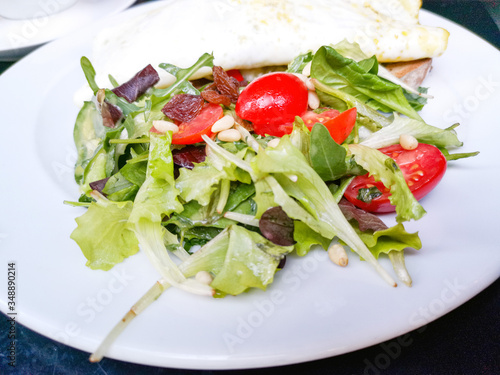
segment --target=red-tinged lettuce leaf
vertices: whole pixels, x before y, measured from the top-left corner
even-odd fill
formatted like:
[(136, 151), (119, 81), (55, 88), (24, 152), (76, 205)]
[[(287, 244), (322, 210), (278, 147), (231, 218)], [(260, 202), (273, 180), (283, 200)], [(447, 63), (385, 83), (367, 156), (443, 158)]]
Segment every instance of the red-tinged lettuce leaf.
[(89, 187), (93, 190), (95, 190), (102, 194), (103, 194), (103, 190), (110, 177), (108, 177), (103, 179), (95, 181), (89, 183)]
[(404, 225), (400, 223), (392, 227), (388, 227), (379, 217), (356, 207), (344, 198), (339, 203), (339, 207), (346, 218), (351, 224), (367, 247), (377, 259), (381, 253), (388, 253), (392, 251), (401, 251), (409, 247), (419, 250), (422, 245), (418, 233), (409, 233), (405, 230)]
[(181, 149), (177, 149), (172, 151), (173, 159), (174, 163), (179, 166), (189, 169), (193, 169), (195, 163), (203, 163), (206, 157), (205, 146), (195, 146), (189, 145)]
[(388, 228), (386, 224), (377, 216), (373, 214), (358, 208), (344, 198), (342, 198), (338, 205), (344, 215), (348, 221), (355, 220), (357, 221), (360, 231), (364, 232), (370, 230), (375, 231), (379, 231), (384, 230)]
[(150, 65), (149, 65), (140, 71), (132, 78), (128, 81), (117, 87), (112, 90), (116, 95), (125, 99), (130, 103), (135, 101), (150, 88), (154, 86), (159, 80), (159, 76), (156, 70)]
[(290, 246), (295, 244), (294, 235), (294, 222), (279, 205), (274, 207), (270, 208), (263, 213), (259, 221), (259, 228), (263, 236), (274, 244), (281, 246)]

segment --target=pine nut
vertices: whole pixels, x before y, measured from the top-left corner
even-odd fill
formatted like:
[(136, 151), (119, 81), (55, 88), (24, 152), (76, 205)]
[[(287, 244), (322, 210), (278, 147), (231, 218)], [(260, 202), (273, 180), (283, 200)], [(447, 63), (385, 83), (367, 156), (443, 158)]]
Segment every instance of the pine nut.
[(271, 140), (267, 143), (267, 146), (273, 148), (277, 147), (280, 141), (280, 138), (275, 138)]
[(306, 86), (308, 90), (315, 91), (315, 87), (310, 78), (309, 79), (306, 75), (299, 73), (291, 73), (293, 74), (299, 78)]
[(329, 247), (328, 251), (328, 255), (331, 261), (338, 265), (343, 267), (347, 266), (348, 262), (348, 258), (345, 250), (344, 247), (339, 244), (334, 244)]
[(160, 78), (158, 82), (156, 83), (154, 87), (162, 89), (171, 86), (176, 81), (176, 77), (173, 75), (167, 72), (162, 69), (159, 69), (158, 72)]
[(225, 115), (220, 119), (215, 122), (212, 126), (211, 131), (214, 133), (216, 133), (232, 128), (235, 122), (234, 117), (230, 115)]
[(305, 83), (308, 90), (313, 91), (315, 91), (316, 88), (315, 87), (313, 81), (309, 78), (308, 78)]
[(402, 134), (399, 139), (399, 142), (402, 148), (406, 150), (413, 150), (417, 148), (418, 146), (418, 140), (414, 137), (412, 135), (406, 134)]
[(101, 106), (105, 99), (105, 89), (99, 89), (96, 94), (96, 97), (97, 101)]
[(313, 110), (319, 108), (320, 102), (320, 100), (316, 92), (312, 91), (308, 91), (308, 106)]
[(195, 276), (195, 280), (201, 283), (208, 285), (210, 285), (213, 280), (213, 278), (211, 274), (209, 272), (205, 271), (199, 271)]
[(222, 131), (217, 134), (217, 138), (221, 141), (228, 142), (235, 142), (240, 140), (241, 139), (241, 135), (239, 131), (235, 129), (228, 129)]
[(153, 120), (153, 125), (156, 130), (161, 133), (165, 133), (168, 131), (172, 131), (173, 134), (178, 133), (179, 129), (177, 125), (169, 121), (163, 120)]
[(308, 77), (310, 76), (311, 72), (311, 68), (312, 62), (308, 62), (305, 66), (302, 71), (302, 74)]

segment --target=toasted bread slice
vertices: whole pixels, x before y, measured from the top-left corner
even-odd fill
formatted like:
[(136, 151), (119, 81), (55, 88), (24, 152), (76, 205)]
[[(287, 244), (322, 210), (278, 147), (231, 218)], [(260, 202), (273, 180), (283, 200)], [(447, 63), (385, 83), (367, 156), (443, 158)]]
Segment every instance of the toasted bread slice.
[(420, 86), (431, 69), (432, 67), (432, 58), (425, 58), (423, 59), (415, 60), (406, 62), (402, 62), (390, 63), (384, 65), (392, 74), (410, 86), (416, 89)]

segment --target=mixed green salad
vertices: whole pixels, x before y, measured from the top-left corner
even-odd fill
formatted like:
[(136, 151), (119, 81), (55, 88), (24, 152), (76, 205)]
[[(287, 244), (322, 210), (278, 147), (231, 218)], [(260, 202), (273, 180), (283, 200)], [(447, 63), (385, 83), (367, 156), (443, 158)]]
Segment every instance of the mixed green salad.
[[(277, 73), (263, 75), (248, 83), (238, 71), (225, 72), (213, 64), (213, 55), (204, 53), (192, 67), (182, 68), (166, 63), (159, 67), (176, 78), (169, 87), (158, 87), (154, 71), (142, 70), (130, 82), (120, 83), (109, 76), (115, 89), (103, 89), (96, 85), (94, 68), (86, 57), (82, 58), (82, 68), (95, 97), (83, 104), (75, 123), (74, 138), (78, 154), (74, 175), (82, 194), (78, 201), (65, 203), (89, 208), (76, 220), (77, 226), (71, 236), (81, 249), (91, 269), (108, 270), (141, 250), (146, 254), (161, 278), (115, 328), (92, 358), (97, 361), (124, 326), (171, 285), (201, 295), (221, 297), (240, 294), (252, 288), (265, 289), (273, 280), (275, 273), (284, 267), (287, 255), (303, 257), (314, 247), (333, 249), (345, 260), (347, 247), (374, 269), (392, 286), (396, 286), (395, 278), (377, 262), (380, 256), (389, 256), (397, 277), (407, 285), (412, 284), (404, 263), (404, 248), (421, 249), (418, 233), (407, 233), (403, 223), (421, 218), (426, 212), (417, 199), (431, 190), (443, 175), (447, 162), (474, 154), (450, 154), (450, 150), (461, 146), (453, 126), (443, 129), (427, 124), (417, 113), (426, 103), (425, 89), (415, 90), (387, 80), (387, 73), (374, 57), (365, 56), (356, 44), (343, 42), (300, 55)], [(396, 211), (396, 225), (388, 227), (375, 213)], [(213, 69), (209, 80), (189, 80), (193, 74), (205, 68)], [(418, 146), (402, 148), (399, 142), (402, 135), (418, 140)], [(214, 124), (229, 120), (232, 133), (215, 132)], [(432, 153), (419, 151), (421, 147), (432, 147)], [(440, 165), (439, 171), (430, 173), (434, 165)]]

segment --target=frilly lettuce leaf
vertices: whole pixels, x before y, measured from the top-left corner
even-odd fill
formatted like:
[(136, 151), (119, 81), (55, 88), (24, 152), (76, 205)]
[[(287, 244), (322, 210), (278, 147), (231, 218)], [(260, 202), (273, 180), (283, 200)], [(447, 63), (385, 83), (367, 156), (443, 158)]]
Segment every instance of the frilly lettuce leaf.
[(270, 185), (275, 196), (275, 200), (291, 218), (302, 221), (322, 236), (329, 239), (337, 236), (362, 257), (368, 260), (372, 265), (389, 284), (395, 285), (394, 281), (378, 263), (343, 215), (328, 187), (308, 163), (303, 154), (291, 144), (289, 137), (285, 135), (280, 141), (277, 147), (260, 151), (251, 163), (254, 172), (258, 178), (265, 178)]
[(93, 269), (109, 270), (116, 264), (121, 262), (126, 258), (138, 252), (139, 248), (137, 239), (134, 233), (127, 226), (127, 222), (132, 209), (132, 202), (113, 202), (106, 199), (99, 199), (91, 203), (87, 211), (81, 216), (75, 219), (78, 225), (76, 229), (72, 232), (71, 237), (79, 246), (87, 260), (87, 266)]
[(189, 260), (181, 264), (181, 271), (188, 277), (193, 275), (202, 270), (212, 272), (215, 276), (211, 286), (223, 293), (233, 295), (239, 294), (253, 287), (265, 290), (267, 285), (271, 284), (281, 259), (287, 254), (293, 250), (293, 246), (286, 247), (275, 245), (257, 233), (236, 225), (232, 225), (213, 240), (192, 255)]
[[(383, 230), (372, 232), (371, 231), (363, 232), (359, 231), (358, 233), (360, 237), (377, 259), (381, 253), (387, 254), (392, 251), (401, 251), (409, 247), (417, 250), (421, 249), (422, 245), (421, 241), (417, 233), (408, 233), (402, 224), (401, 223)], [(353, 224), (356, 229), (357, 225)]]
[[(195, 164), (195, 167), (191, 170), (184, 168), (180, 169), (180, 174), (176, 181), (176, 186), (180, 193), (180, 197), (186, 202), (196, 200), (200, 205), (205, 206), (210, 202), (212, 194), (218, 189), (222, 180), (239, 181), (247, 184), (251, 182), (250, 176), (235, 165), (215, 154), (212, 153), (208, 155), (203, 163)], [(234, 155), (239, 158), (243, 158), (247, 152), (247, 148), (240, 151)]]
[(296, 241), (295, 248), (297, 255), (302, 256), (306, 255), (310, 251), (311, 247), (317, 245), (321, 246), (325, 251), (329, 246), (332, 240), (322, 236), (304, 223), (300, 221), (294, 221), (294, 240)]

